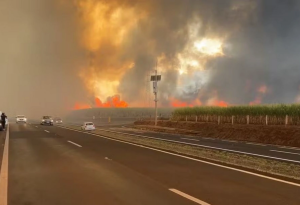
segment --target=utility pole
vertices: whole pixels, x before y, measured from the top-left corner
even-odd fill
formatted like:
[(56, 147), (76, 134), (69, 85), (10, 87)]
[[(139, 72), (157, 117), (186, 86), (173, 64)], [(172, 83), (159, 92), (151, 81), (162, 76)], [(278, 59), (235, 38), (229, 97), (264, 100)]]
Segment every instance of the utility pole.
[(157, 126), (157, 103), (158, 101), (157, 96), (158, 88), (157, 84), (158, 86), (157, 79), (157, 64), (156, 62), (155, 77), (155, 82), (154, 80), (155, 86), (154, 94), (155, 96), (155, 126)]
[(155, 101), (154, 99), (155, 103), (155, 126), (157, 126), (157, 104), (158, 100), (157, 96), (158, 92), (158, 81), (162, 80), (161, 79), (161, 75), (157, 75), (157, 63), (156, 61), (155, 75), (153, 76), (151, 76), (151, 80), (153, 83), (153, 90), (155, 97)]

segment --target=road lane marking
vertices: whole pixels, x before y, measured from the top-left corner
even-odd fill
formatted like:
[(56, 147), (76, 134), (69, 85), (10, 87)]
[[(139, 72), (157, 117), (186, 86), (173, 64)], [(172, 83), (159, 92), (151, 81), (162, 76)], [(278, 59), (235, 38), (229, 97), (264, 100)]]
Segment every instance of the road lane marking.
[(221, 140), (225, 142), (237, 143), (237, 141), (229, 140)]
[(300, 151), (300, 148), (294, 147), (278, 146), (280, 147), (277, 148), (288, 149), (296, 150)]
[(211, 205), (201, 200), (187, 194), (178, 190), (174, 189), (169, 189), (170, 191), (179, 195), (196, 203), (202, 205)]
[(202, 137), (202, 139), (211, 140), (215, 140), (217, 139), (211, 138)]
[(44, 130), (45, 132), (50, 133), (48, 130)]
[(188, 138), (181, 138), (181, 139), (193, 141), (198, 141), (200, 140)]
[(67, 141), (70, 143), (76, 146), (81, 147), (82, 147), (82, 146), (78, 144), (71, 141)]
[(283, 151), (275, 150), (271, 150), (269, 151), (276, 152), (283, 153), (296, 155), (300, 155), (300, 153), (287, 152)]
[(8, 180), (8, 163), (9, 145), (9, 125), (8, 123), (7, 127), (5, 143), (3, 154), (0, 176), (0, 205), (7, 205), (7, 198)]
[(61, 126), (61, 128), (77, 132), (85, 134), (92, 135), (97, 137), (106, 139), (131, 145), (138, 147), (147, 149), (170, 155), (175, 156), (182, 158), (187, 159), (198, 162), (214, 166), (231, 170), (259, 177), (287, 184), (295, 186), (300, 187), (300, 184), (284, 180), (279, 179), (272, 177), (267, 176), (248, 171), (223, 165), (218, 164), (211, 162), (206, 161), (190, 157), (174, 153), (162, 150), (155, 148), (149, 147), (142, 145), (137, 144), (116, 139), (110, 137), (106, 137), (100, 134), (88, 133), (70, 128), (64, 127)]
[(248, 142), (245, 144), (255, 145), (262, 146), (266, 146), (266, 145), (258, 143), (254, 143)]
[(179, 141), (173, 140), (164, 139), (160, 138), (152, 137), (141, 135), (132, 134), (119, 132), (115, 131), (103, 130), (104, 129), (99, 129), (97, 130), (103, 131), (115, 133), (121, 134), (128, 135), (136, 136), (150, 139), (154, 139), (163, 141), (179, 143), (180, 144), (190, 145), (194, 146), (201, 147), (205, 148), (218, 150), (225, 151), (242, 154), (254, 156), (266, 158), (279, 160), (284, 161), (292, 162), (296, 163), (300, 163), (300, 161), (287, 159), (283, 158), (274, 157), (266, 155), (257, 154), (248, 152), (240, 151), (229, 149), (204, 145), (198, 144), (194, 144), (192, 143)]

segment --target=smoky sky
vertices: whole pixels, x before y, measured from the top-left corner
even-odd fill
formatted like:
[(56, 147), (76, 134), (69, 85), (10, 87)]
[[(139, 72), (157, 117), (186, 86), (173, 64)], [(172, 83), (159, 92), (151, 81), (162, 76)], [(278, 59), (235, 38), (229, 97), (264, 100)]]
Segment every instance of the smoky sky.
[[(151, 1), (133, 0), (115, 0), (109, 1), (97, 0), (115, 7), (134, 8), (138, 11), (148, 11), (147, 17), (139, 20), (134, 28), (130, 30), (121, 46), (122, 51), (111, 61), (119, 61), (118, 65), (129, 60), (134, 62), (133, 68), (129, 70), (119, 79), (118, 94), (130, 104), (137, 104), (151, 98), (150, 83), (146, 80), (153, 71), (158, 57), (163, 55), (166, 63), (158, 66), (168, 66), (164, 71), (159, 87), (160, 106), (168, 106), (172, 97), (182, 101), (191, 102), (197, 98), (204, 103), (211, 98), (212, 94), (217, 92), (218, 98), (232, 104), (248, 104), (260, 96), (262, 103), (294, 103), (300, 91), (300, 71), (299, 67), (300, 39), (300, 2), (296, 0), (209, 0), (155, 0)], [(91, 62), (90, 56), (94, 56), (93, 62), (99, 65), (96, 72), (106, 75), (100, 65), (104, 61), (101, 57), (107, 58), (115, 52), (116, 48), (111, 49), (107, 48), (91, 52), (82, 47), (81, 40), (82, 25), (78, 22), (81, 16), (75, 3), (80, 0), (68, 1), (28, 0), (1, 0), (0, 5), (0, 72), (2, 93), (0, 103), (0, 110), (6, 110), (12, 115), (21, 114), (38, 116), (43, 114), (58, 115), (65, 113), (77, 102), (83, 102), (90, 101), (92, 95), (78, 74), (89, 71), (82, 69)], [(179, 75), (177, 54), (182, 52), (189, 42), (189, 30), (196, 20), (202, 25), (196, 29), (196, 35), (200, 38), (223, 38), (223, 49), (224, 55), (208, 59), (205, 68), (205, 72), (192, 72), (183, 77)], [(267, 91), (263, 94), (258, 92), (259, 86), (267, 86)], [(180, 77), (188, 84), (178, 84)], [(119, 70), (110, 74), (117, 74)]]
[(293, 103), (299, 93), (300, 77), (299, 59), (298, 56), (300, 52), (299, 40), (300, 6), (299, 1), (257, 1), (253, 16), (247, 20), (245, 24), (240, 25), (239, 30), (233, 33), (227, 41), (227, 43), (232, 45), (233, 49), (231, 56), (213, 60), (210, 64), (209, 68), (212, 72), (211, 80), (206, 88), (207, 90), (216, 89), (221, 97), (229, 102), (237, 104), (245, 104), (254, 99), (257, 94), (257, 87), (263, 85), (268, 86), (268, 91), (262, 99), (262, 103)]
[(76, 37), (77, 28), (73, 19), (74, 14), (67, 9), (60, 10), (53, 1), (30, 0), (26, 1), (16, 0), (2, 0), (0, 3), (0, 61), (1, 91), (0, 110), (7, 112), (10, 117), (19, 114), (24, 114), (28, 116), (55, 115), (60, 115), (73, 105), (74, 101), (85, 97), (85, 90), (81, 82), (76, 73), (80, 65), (84, 63), (84, 51), (79, 48)]

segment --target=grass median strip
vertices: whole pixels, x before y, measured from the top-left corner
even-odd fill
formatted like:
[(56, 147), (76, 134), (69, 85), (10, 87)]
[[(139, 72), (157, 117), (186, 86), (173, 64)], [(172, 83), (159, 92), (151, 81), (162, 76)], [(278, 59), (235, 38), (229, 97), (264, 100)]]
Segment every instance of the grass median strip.
[[(153, 139), (144, 138), (135, 136), (130, 136), (125, 134), (113, 133), (101, 130), (97, 130), (93, 132), (93, 133), (124, 141), (130, 142), (138, 144), (170, 151), (175, 153), (187, 155), (223, 163), (227, 164), (241, 167), (262, 172), (295, 179), (300, 180), (300, 165), (273, 160), (241, 154), (232, 153), (224, 151), (217, 150), (213, 150), (204, 148), (181, 144), (169, 142)], [(66, 126), (73, 129), (80, 130), (79, 127), (73, 126)]]

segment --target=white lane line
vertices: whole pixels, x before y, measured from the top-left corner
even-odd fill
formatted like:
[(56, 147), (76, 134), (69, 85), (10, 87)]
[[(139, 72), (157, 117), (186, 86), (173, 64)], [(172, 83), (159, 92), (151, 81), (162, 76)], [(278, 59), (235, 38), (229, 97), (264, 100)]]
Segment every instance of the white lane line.
[(206, 161), (194, 158), (185, 156), (184, 155), (176, 154), (171, 152), (165, 151), (158, 149), (141, 145), (112, 138), (103, 136), (99, 134), (89, 133), (84, 132), (82, 131), (69, 128), (65, 127), (61, 127), (61, 128), (77, 132), (90, 135), (93, 135), (97, 137), (106, 139), (131, 145), (151, 150), (170, 155), (175, 156), (182, 158), (187, 159), (198, 162), (211, 165), (214, 166), (223, 168), (239, 172), (255, 176), (271, 180), (287, 184), (295, 186), (300, 187), (300, 184), (279, 179), (272, 177), (267, 176), (248, 171), (223, 165), (218, 164)]
[(202, 139), (211, 140), (215, 140), (217, 139), (211, 138), (202, 137)]
[(3, 157), (2, 162), (0, 176), (0, 205), (7, 205), (7, 198), (8, 180), (8, 163), (9, 145), (9, 123), (7, 126), (7, 131), (6, 136), (4, 149), (3, 153)]
[(300, 153), (287, 152), (283, 151), (275, 150), (271, 150), (269, 151), (276, 152), (283, 153), (296, 155), (300, 155)]
[(181, 139), (193, 141), (198, 141), (200, 140), (188, 138), (181, 138)]
[(48, 130), (44, 130), (45, 132), (50, 133)]
[(141, 135), (125, 133), (114, 131), (99, 129), (97, 129), (97, 130), (109, 132), (120, 134), (135, 136), (151, 139), (161, 140), (162, 141), (173, 142), (182, 144), (189, 145), (206, 148), (218, 150), (231, 152), (235, 153), (244, 154), (248, 155), (255, 156), (272, 159), (297, 163), (300, 163), (300, 161), (287, 159), (283, 158), (274, 157), (266, 155), (257, 154), (253, 153), (240, 151), (228, 149), (217, 147), (210, 146), (198, 144), (194, 144), (192, 143), (179, 141), (173, 140), (164, 139), (160, 138), (152, 137)]
[(175, 189), (169, 189), (170, 191), (179, 195), (196, 203), (202, 205), (211, 205), (207, 203), (194, 197), (180, 191)]
[(287, 149), (296, 150), (300, 151), (300, 148), (294, 147), (290, 147), (280, 146), (277, 148)]
[(245, 144), (255, 145), (262, 146), (266, 146), (266, 145), (258, 143), (252, 143), (248, 142)]
[(229, 140), (222, 140), (222, 141), (234, 143), (237, 143), (237, 141)]
[(71, 141), (67, 141), (70, 143), (76, 146), (81, 147), (82, 147), (82, 146), (78, 144)]

